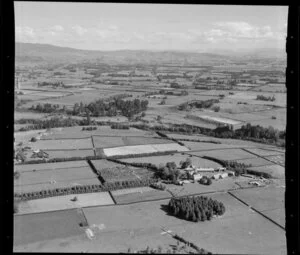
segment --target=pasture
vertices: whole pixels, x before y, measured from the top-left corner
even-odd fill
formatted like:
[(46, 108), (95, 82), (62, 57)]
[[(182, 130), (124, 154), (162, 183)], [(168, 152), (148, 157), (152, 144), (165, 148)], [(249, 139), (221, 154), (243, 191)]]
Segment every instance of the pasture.
[(14, 215), (14, 236), (13, 240), (14, 244), (14, 248), (19, 245), (24, 245), (35, 242), (52, 240), (53, 239), (65, 238), (80, 235), (84, 233), (84, 229), (79, 226), (80, 223), (87, 224), (84, 218), (75, 208), (70, 210), (66, 210), (54, 212), (49, 212), (37, 214), (18, 215)]
[[(52, 211), (63, 210), (78, 208), (114, 204), (112, 199), (108, 192), (99, 192), (97, 193), (73, 194), (61, 196), (52, 197), (32, 200), (20, 202), (19, 207), (19, 213), (23, 214), (34, 213), (48, 212)], [(74, 197), (78, 197), (76, 201), (72, 201)]]
[(273, 179), (274, 178), (285, 178), (285, 168), (282, 166), (273, 164), (270, 162), (269, 162), (270, 164), (262, 166), (252, 167), (248, 168), (251, 170), (257, 171), (258, 172), (267, 173), (271, 175)]
[(50, 159), (53, 158), (66, 158), (79, 157), (83, 157), (94, 156), (94, 150), (90, 149), (77, 149), (73, 150), (44, 150), (44, 152), (48, 153)]
[(69, 140), (71, 139), (42, 140), (38, 140), (37, 142), (31, 143), (31, 146), (33, 150), (38, 150), (36, 149), (45, 150), (69, 150), (88, 149), (92, 149), (93, 147), (92, 143), (91, 138), (87, 138), (85, 139), (75, 139)]
[(177, 154), (166, 155), (162, 156), (158, 156), (142, 157), (125, 159), (121, 159), (122, 162), (137, 163), (149, 163), (154, 164), (157, 166), (162, 165), (160, 164), (164, 165), (169, 162), (175, 162), (178, 167), (179, 167), (181, 161), (185, 161), (187, 158), (191, 158), (192, 164), (196, 166), (196, 167), (213, 168), (217, 168), (221, 166), (218, 163), (205, 159), (197, 157), (193, 157), (188, 155), (176, 153)]

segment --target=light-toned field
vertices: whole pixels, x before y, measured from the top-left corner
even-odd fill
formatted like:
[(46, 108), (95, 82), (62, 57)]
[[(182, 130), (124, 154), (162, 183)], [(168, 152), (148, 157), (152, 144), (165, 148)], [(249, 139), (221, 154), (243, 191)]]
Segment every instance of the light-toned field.
[(106, 156), (116, 156), (121, 155), (138, 154), (159, 152), (170, 151), (188, 151), (188, 149), (187, 148), (176, 143), (170, 143), (166, 144), (159, 144), (145, 145), (127, 146), (103, 149), (104, 152)]
[(268, 173), (269, 174), (274, 178), (285, 178), (285, 168), (282, 166), (276, 165), (271, 163), (268, 165), (253, 167), (251, 167), (248, 169), (253, 170), (254, 170), (258, 172)]
[(44, 150), (67, 150), (86, 149), (91, 149), (93, 148), (91, 138), (88, 138), (84, 139), (71, 139), (51, 140), (39, 140), (36, 142), (32, 142), (31, 145), (32, 149), (35, 150), (39, 149)]
[(14, 252), (16, 246), (21, 245), (25, 245), (29, 243), (33, 243), (41, 241), (45, 241), (53, 239), (64, 238), (80, 235), (84, 233), (84, 229), (80, 228), (79, 224), (83, 222), (84, 223), (84, 219), (80, 213), (79, 214), (75, 208), (71, 210), (66, 210), (57, 212), (53, 212), (36, 214), (18, 215), (14, 215), (14, 236), (13, 240), (14, 244)]
[(144, 163), (150, 163), (154, 164), (158, 166), (161, 164), (165, 165), (166, 163), (171, 162), (175, 162), (177, 166), (179, 166), (181, 161), (185, 161), (188, 157), (192, 160), (192, 164), (198, 167), (202, 167), (217, 168), (221, 166), (216, 162), (201, 158), (197, 157), (191, 157), (188, 155), (184, 155), (180, 154), (176, 154), (160, 156), (142, 157), (125, 159), (121, 159), (121, 161), (125, 162)]
[(31, 171), (30, 172), (34, 170), (37, 171), (50, 170), (61, 169), (70, 168), (68, 169), (75, 168), (82, 168), (89, 167), (89, 165), (86, 160), (82, 160), (80, 161), (75, 161), (61, 162), (53, 163), (37, 164), (17, 165), (14, 166), (14, 171), (24, 172), (29, 171)]
[[(24, 214), (30, 213), (51, 212), (49, 211), (63, 210), (77, 208), (105, 205), (114, 204), (113, 200), (108, 192), (100, 192), (96, 193), (74, 194), (69, 195), (59, 196), (40, 199), (31, 200), (22, 202), (20, 202), (19, 207), (19, 213)], [(76, 195), (78, 201), (71, 201)]]
[(142, 193), (146, 192), (153, 191), (153, 188), (147, 187), (139, 187), (135, 188), (130, 188), (118, 190), (111, 191), (112, 195), (115, 196), (125, 195), (129, 194), (138, 193)]
[(25, 119), (39, 119), (43, 118), (48, 115), (47, 114), (41, 113), (26, 112), (22, 112), (14, 111), (14, 120)]

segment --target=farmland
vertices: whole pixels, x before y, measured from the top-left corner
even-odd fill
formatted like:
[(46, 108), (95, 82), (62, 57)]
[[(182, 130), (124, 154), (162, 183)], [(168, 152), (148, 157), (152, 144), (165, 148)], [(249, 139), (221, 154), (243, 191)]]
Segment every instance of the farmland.
[[(20, 77), (21, 88), (16, 89), (15, 104), (15, 140), (14, 191), (19, 210), (14, 214), (14, 251), (29, 252), (126, 252), (129, 247), (135, 250), (158, 245), (167, 247), (176, 241), (161, 228), (179, 235), (205, 249), (214, 253), (265, 254), (285, 254), (285, 213), (284, 209), (285, 161), (286, 91), (284, 82), (285, 62), (280, 60), (231, 58), (219, 54), (207, 55), (199, 53), (147, 52), (124, 51), (103, 53), (82, 51), (74, 58), (67, 54), (66, 61), (60, 63), (64, 50), (51, 61), (52, 55), (43, 51), (44, 64), (36, 62), (34, 69), (26, 61), (16, 60), (16, 76)], [(182, 220), (169, 214), (165, 208), (171, 197), (201, 195), (213, 198), (223, 203), (226, 209), (225, 214), (210, 221), (194, 223)], [(252, 165), (246, 169), (251, 175), (238, 175), (239, 168), (234, 176), (227, 176), (228, 168), (222, 178), (211, 178), (216, 172), (203, 171), (198, 175), (204, 175), (213, 181), (208, 186), (186, 174), (192, 167), (220, 169), (223, 160)], [(181, 162), (189, 163), (179, 171), (184, 177), (179, 176), (169, 179), (157, 173), (178, 172)], [(271, 174), (267, 180), (256, 177), (262, 173)], [(155, 181), (163, 186), (149, 185)], [(172, 171), (171, 166), (170, 162), (177, 164)]]

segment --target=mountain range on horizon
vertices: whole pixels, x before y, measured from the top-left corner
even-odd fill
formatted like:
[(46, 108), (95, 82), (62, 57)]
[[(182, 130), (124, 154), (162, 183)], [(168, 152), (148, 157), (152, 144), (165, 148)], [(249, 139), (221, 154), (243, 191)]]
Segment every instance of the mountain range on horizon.
[(185, 51), (163, 50), (159, 51), (155, 50), (117, 50), (111, 51), (91, 50), (77, 49), (69, 47), (64, 47), (47, 44), (26, 43), (16, 42), (15, 47), (15, 51), (16, 61), (39, 61), (64, 61), (62, 62), (70, 61), (99, 59), (105, 61), (118, 61), (130, 63), (139, 62), (152, 63), (175, 62), (182, 62), (193, 63), (206, 61), (223, 60), (229, 61), (242, 58), (245, 59), (258, 59), (262, 58), (279, 59), (285, 59), (286, 55), (285, 50), (274, 48), (242, 49), (237, 48), (232, 50), (226, 49), (214, 49), (210, 51)]

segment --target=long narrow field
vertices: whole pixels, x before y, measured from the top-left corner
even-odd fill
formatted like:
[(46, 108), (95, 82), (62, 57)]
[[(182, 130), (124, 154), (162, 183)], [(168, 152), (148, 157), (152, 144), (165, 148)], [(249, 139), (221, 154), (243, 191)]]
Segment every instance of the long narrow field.
[(38, 140), (38, 141), (31, 144), (31, 148), (34, 150), (40, 149), (41, 150), (65, 150), (84, 149), (92, 149), (93, 147), (92, 143), (91, 138), (88, 138), (84, 139), (74, 139), (70, 140), (70, 139), (50, 140)]
[(187, 148), (176, 143), (169, 143), (167, 144), (159, 144), (145, 145), (127, 146), (111, 148), (107, 148), (103, 150), (106, 156), (116, 156), (134, 154), (153, 153), (157, 152), (174, 151), (188, 151), (188, 149)]

